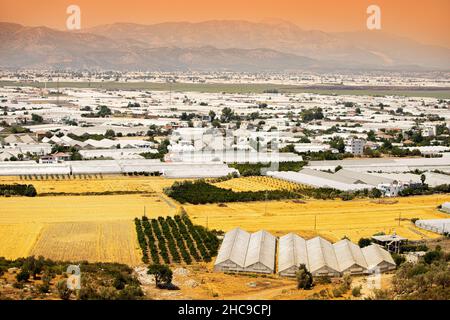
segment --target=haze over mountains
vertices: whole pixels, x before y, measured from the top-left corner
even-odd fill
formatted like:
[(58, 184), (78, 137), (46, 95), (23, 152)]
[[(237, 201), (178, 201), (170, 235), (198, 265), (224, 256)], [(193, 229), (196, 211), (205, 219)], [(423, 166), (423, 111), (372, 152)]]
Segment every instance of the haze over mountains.
[(274, 20), (269, 20), (258, 23), (243, 21), (209, 21), (197, 23), (179, 22), (172, 22), (150, 25), (142, 25), (127, 23), (119, 23), (100, 26), (75, 32), (61, 31), (43, 27), (29, 27), (8, 23), (0, 23), (0, 66), (11, 68), (56, 68), (167, 71), (187, 70), (208, 71), (282, 71), (356, 69), (372, 70), (376, 69), (401, 70), (450, 70), (450, 49), (446, 48), (421, 44), (412, 40), (380, 32), (329, 33), (304, 30), (289, 22)]

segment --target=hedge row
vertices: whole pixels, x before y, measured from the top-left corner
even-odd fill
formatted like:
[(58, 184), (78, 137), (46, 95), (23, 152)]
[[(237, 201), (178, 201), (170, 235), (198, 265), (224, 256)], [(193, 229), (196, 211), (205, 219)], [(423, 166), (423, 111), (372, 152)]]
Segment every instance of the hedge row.
[(1, 184), (0, 187), (0, 196), (7, 196), (5, 197), (14, 196), (19, 196), (34, 197), (37, 195), (37, 191), (33, 185), (19, 184), (15, 184), (9, 185), (5, 184)]

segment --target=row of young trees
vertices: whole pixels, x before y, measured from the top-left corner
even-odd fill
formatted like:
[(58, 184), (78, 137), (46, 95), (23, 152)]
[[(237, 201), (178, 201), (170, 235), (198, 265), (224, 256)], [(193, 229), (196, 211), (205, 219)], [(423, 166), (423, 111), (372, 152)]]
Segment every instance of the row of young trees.
[(172, 259), (173, 262), (178, 263), (181, 261), (179, 253), (177, 249), (177, 246), (173, 237), (169, 226), (166, 222), (166, 220), (162, 217), (158, 217), (158, 221), (161, 227), (164, 237), (167, 242)]
[(192, 263), (192, 259), (186, 248), (186, 246), (183, 240), (183, 238), (181, 234), (177, 225), (171, 217), (167, 217), (165, 222), (170, 228), (174, 237), (179, 250), (181, 255), (183, 259), (187, 264), (191, 264)]
[(170, 264), (170, 260), (166, 244), (166, 241), (159, 226), (158, 222), (156, 219), (152, 219), (151, 222), (152, 229), (156, 237), (158, 243), (159, 253), (162, 258), (166, 264)]
[(267, 200), (277, 200), (299, 198), (298, 194), (284, 190), (260, 191), (252, 192), (254, 191), (235, 192), (230, 189), (222, 189), (210, 184), (203, 180), (198, 180), (193, 182), (189, 181), (180, 182), (176, 182), (170, 187), (164, 190), (165, 194), (182, 203), (202, 204), (211, 203), (238, 202), (260, 201)]
[(135, 218), (135, 222), (136, 230), (138, 241), (139, 244), (143, 255), (142, 260), (144, 263), (148, 263), (149, 259), (148, 260), (147, 245), (147, 241), (142, 228), (141, 221), (137, 218)]
[(34, 197), (37, 195), (37, 191), (33, 185), (21, 184), (0, 184), (0, 196), (7, 196), (5, 197), (14, 196), (19, 196)]
[(161, 260), (166, 264), (175, 263), (180, 263), (182, 259), (186, 264), (191, 264), (193, 260), (197, 261), (205, 261), (209, 262), (213, 256), (217, 255), (219, 245), (219, 241), (215, 234), (200, 226), (193, 225), (188, 216), (184, 214), (182, 216), (178, 215), (173, 218), (171, 217), (154, 219), (150, 220), (144, 216), (141, 220), (137, 218), (135, 220), (138, 241), (142, 251), (144, 263), (148, 263), (150, 253), (153, 264), (160, 264)]
[(160, 260), (156, 244), (156, 240), (153, 234), (151, 226), (149, 220), (145, 217), (143, 217), (142, 226), (143, 224), (145, 236), (147, 237), (148, 241), (148, 245), (152, 259), (153, 263), (158, 264)]

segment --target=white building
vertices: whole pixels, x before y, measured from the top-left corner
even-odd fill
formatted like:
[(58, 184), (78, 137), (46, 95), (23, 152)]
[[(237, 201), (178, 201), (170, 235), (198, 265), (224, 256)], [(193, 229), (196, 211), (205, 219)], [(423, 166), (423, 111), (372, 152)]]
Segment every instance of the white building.
[(366, 143), (367, 142), (363, 139), (352, 138), (348, 140), (345, 148), (345, 152), (350, 153), (356, 155), (363, 155), (364, 151), (364, 147)]
[(246, 272), (270, 274), (275, 272), (275, 261), (276, 239), (273, 235), (265, 231), (261, 231), (251, 234), (239, 228), (236, 228), (226, 233), (214, 265), (214, 271), (231, 272)]

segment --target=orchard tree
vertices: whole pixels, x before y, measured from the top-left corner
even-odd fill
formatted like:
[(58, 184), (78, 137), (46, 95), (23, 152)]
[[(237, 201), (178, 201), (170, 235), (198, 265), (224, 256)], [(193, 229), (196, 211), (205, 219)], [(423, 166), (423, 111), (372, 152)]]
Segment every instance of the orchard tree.
[(156, 287), (158, 287), (162, 284), (168, 285), (172, 282), (173, 274), (172, 270), (167, 265), (151, 264), (148, 269), (147, 274), (152, 275), (154, 274)]

